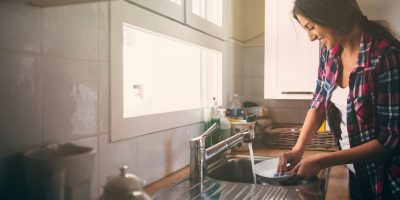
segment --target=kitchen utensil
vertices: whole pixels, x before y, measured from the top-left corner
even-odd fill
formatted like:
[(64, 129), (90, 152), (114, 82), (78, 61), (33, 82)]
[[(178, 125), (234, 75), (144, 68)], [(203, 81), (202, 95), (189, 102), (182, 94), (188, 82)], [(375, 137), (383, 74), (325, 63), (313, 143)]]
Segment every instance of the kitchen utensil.
[(102, 195), (99, 200), (151, 200), (151, 197), (142, 189), (146, 182), (135, 175), (127, 173), (128, 166), (120, 167), (120, 174), (116, 176), (112, 176), (107, 178), (108, 179), (106, 184), (104, 187), (104, 191)]

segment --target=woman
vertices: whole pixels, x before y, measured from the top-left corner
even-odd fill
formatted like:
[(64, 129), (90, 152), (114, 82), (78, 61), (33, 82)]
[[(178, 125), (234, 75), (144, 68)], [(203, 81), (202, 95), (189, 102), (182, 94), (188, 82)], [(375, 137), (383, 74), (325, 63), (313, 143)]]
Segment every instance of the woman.
[[(371, 21), (363, 14), (355, 0), (296, 0), (293, 11), (293, 16), (308, 33), (310, 41), (320, 41), (320, 62), (316, 90), (298, 140), (292, 151), (280, 155), (280, 163), (277, 170), (282, 174), (289, 172), (305, 178), (311, 178), (317, 175), (321, 169), (337, 165), (348, 164), (350, 177), (350, 194), (353, 199), (400, 199), (400, 114), (399, 110), (400, 92), (400, 42), (389, 29), (380, 22)], [(316, 155), (302, 159), (305, 146), (326, 118), (335, 139), (336, 143), (341, 151)], [(289, 162), (291, 167), (286, 167)]]

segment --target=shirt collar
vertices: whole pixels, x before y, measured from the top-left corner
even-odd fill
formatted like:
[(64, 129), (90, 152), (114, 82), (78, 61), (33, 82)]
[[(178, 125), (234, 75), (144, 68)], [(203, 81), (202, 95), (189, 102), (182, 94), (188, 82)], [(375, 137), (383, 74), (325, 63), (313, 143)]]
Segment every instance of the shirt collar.
[[(368, 57), (368, 55), (370, 51), (373, 38), (370, 34), (363, 32), (361, 34), (359, 50), (358, 59), (358, 64), (356, 68), (363, 67), (363, 68), (366, 67), (366, 62), (365, 62)], [(343, 49), (340, 45), (336, 45), (336, 46), (330, 49), (330, 54), (331, 58), (338, 59), (340, 59), (340, 54)]]

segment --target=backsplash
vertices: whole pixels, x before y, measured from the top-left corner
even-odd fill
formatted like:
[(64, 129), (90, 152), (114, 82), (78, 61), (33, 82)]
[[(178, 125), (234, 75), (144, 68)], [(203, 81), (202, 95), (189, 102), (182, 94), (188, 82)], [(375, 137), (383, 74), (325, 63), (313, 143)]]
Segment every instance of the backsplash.
[[(242, 101), (252, 101), (260, 105), (264, 105), (268, 108), (270, 117), (274, 123), (291, 123), (302, 124), (304, 120), (309, 107), (310, 100), (286, 100), (264, 99), (264, 47), (260, 45), (245, 45), (235, 45), (236, 52), (240, 52), (243, 54), (237, 54), (234, 60), (236, 61), (234, 76), (235, 84), (234, 92), (239, 94)], [(252, 41), (248, 42), (252, 44)]]
[(24, 0), (0, 1), (0, 87), (1, 91), (0, 102), (0, 123), (1, 127), (0, 142), (0, 199), (26, 199), (23, 195), (24, 184), (22, 154), (25, 150), (52, 143), (63, 143), (70, 142), (93, 147), (97, 153), (92, 192), (92, 197), (97, 198), (101, 193), (107, 176), (118, 174), (118, 166), (129, 165), (128, 171), (135, 174), (151, 183), (189, 164), (189, 151), (188, 140), (202, 133), (202, 124), (194, 124), (163, 131), (113, 143), (109, 143), (109, 18), (108, 3), (104, 1), (42, 8), (26, 5)]
[[(62, 143), (71, 142), (93, 147), (97, 153), (92, 192), (94, 199), (100, 194), (108, 176), (117, 174), (120, 166), (127, 164), (129, 167), (128, 172), (133, 173), (151, 183), (189, 164), (189, 151), (188, 140), (200, 134), (203, 128), (201, 123), (158, 132), (113, 143), (109, 143), (110, 120), (109, 103), (110, 99), (109, 84), (109, 10), (107, 1), (40, 8), (24, 4), (25, 0), (0, 1), (0, 125), (1, 129), (0, 140), (0, 199), (25, 199), (23, 195), (23, 174), (22, 151), (52, 143)], [(240, 94), (243, 100), (251, 100), (268, 106), (274, 122), (292, 121), (302, 123), (308, 102), (263, 100), (263, 46), (244, 46), (228, 42), (230, 54), (229, 66), (235, 66), (233, 70), (228, 70), (225, 81), (226, 97), (230, 98), (232, 92)]]

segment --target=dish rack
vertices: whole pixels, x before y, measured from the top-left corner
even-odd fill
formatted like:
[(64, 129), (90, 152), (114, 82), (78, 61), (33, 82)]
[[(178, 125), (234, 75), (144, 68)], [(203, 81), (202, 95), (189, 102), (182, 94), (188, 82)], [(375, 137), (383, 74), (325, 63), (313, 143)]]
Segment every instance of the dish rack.
[[(287, 149), (291, 149), (295, 144), (299, 136), (302, 125), (294, 124), (276, 124), (271, 127), (273, 128), (266, 129), (263, 138), (263, 142), (265, 146), (274, 148)], [(333, 151), (338, 151), (332, 134), (329, 130), (325, 132), (320, 132), (314, 135), (310, 142), (306, 147), (306, 150), (312, 150)]]

